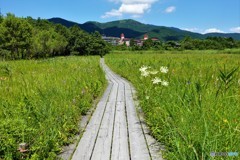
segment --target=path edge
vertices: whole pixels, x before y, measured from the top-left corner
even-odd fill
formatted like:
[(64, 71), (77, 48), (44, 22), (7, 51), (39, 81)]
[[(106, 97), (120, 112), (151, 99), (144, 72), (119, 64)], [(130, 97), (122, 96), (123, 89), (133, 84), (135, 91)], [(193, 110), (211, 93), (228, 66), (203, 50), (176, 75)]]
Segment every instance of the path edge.
[[(92, 107), (87, 111), (86, 115), (81, 115), (78, 126), (79, 132), (79, 133), (75, 135), (70, 139), (74, 141), (73, 142), (66, 146), (61, 146), (62, 150), (57, 156), (56, 160), (71, 160), (75, 151), (76, 150), (79, 143), (85, 131), (87, 126), (91, 119), (96, 109), (98, 104), (103, 96), (109, 85), (109, 81), (108, 83), (106, 76), (105, 78), (106, 82), (103, 87), (103, 89), (97, 98), (93, 100)], [(99, 63), (99, 66), (104, 73), (105, 75), (104, 69), (103, 71), (102, 65), (103, 64)], [(99, 62), (101, 59), (100, 57), (100, 59)]]

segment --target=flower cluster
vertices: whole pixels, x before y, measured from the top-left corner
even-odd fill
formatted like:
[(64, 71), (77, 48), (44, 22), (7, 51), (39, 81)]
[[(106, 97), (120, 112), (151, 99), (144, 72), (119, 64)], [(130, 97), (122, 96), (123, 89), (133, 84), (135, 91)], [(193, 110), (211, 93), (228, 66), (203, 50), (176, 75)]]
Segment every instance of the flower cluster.
[[(152, 71), (148, 70), (152, 67), (148, 66), (143, 66), (138, 70), (141, 72), (141, 76), (146, 77), (147, 77), (151, 75), (155, 75), (159, 73), (159, 71), (155, 70), (150, 70)], [(159, 78), (160, 77), (156, 77), (152, 79), (152, 83), (155, 84), (161, 84), (163, 86), (168, 86), (169, 84), (170, 83), (166, 81)], [(160, 72), (165, 74), (168, 73), (168, 68), (165, 66), (161, 66), (160, 68)]]
[(168, 73), (168, 68), (164, 66), (162, 66), (161, 68), (160, 66), (160, 71), (163, 73)]
[(141, 76), (145, 77), (149, 76), (150, 73), (146, 70), (150, 68), (151, 67), (145, 66), (143, 66), (139, 69), (141, 73)]

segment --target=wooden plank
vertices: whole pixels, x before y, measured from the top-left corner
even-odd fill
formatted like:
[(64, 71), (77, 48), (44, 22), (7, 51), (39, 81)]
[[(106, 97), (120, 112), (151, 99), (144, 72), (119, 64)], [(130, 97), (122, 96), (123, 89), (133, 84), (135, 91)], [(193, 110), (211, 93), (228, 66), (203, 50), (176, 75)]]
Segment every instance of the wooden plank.
[(97, 135), (101, 122), (101, 120), (103, 116), (108, 98), (109, 95), (112, 88), (112, 84), (109, 84), (103, 96), (97, 106), (95, 111), (92, 116), (90, 121), (89, 122), (81, 139), (73, 155), (72, 160), (80, 160), (78, 159), (85, 160), (89, 160), (91, 156), (93, 148), (94, 148), (96, 137), (97, 139)]
[[(163, 160), (161, 151), (165, 149), (164, 148), (163, 146), (159, 146), (161, 145), (151, 136), (150, 131), (146, 124), (144, 123), (142, 123), (142, 125), (146, 139), (149, 149), (151, 155), (151, 159), (154, 160)], [(143, 115), (142, 117), (140, 114), (140, 120), (143, 121), (144, 121)]]
[[(159, 144), (151, 135), (150, 130), (147, 125), (148, 124), (144, 123), (145, 120), (142, 112), (139, 107), (138, 111), (139, 119), (141, 123), (145, 137), (146, 137), (146, 141), (148, 146), (151, 157), (152, 160), (163, 160), (161, 151), (164, 150), (164, 147)], [(132, 85), (131, 87), (132, 92), (133, 96), (133, 100), (134, 99), (138, 98), (136, 96), (136, 91), (133, 87)], [(137, 106), (139, 105), (137, 101), (135, 104)]]
[(125, 108), (125, 96), (124, 89), (125, 89), (124, 85), (119, 78), (112, 71), (108, 71), (108, 75), (109, 73), (112, 77), (118, 84), (117, 102), (116, 109), (114, 125), (113, 139), (112, 146), (112, 150), (111, 159), (114, 160), (128, 160), (130, 159), (129, 155), (128, 136), (126, 119)]
[(149, 160), (151, 159), (144, 136), (144, 134), (141, 127), (141, 124), (137, 116), (137, 115), (133, 101), (131, 90), (130, 86), (127, 85), (126, 90), (125, 97), (126, 95), (126, 102), (127, 120), (128, 124), (129, 138), (130, 150), (131, 160)]
[[(114, 160), (128, 160), (130, 159), (129, 155), (128, 136), (126, 119), (125, 108), (125, 102), (121, 101), (117, 100), (116, 113), (114, 127), (113, 143), (112, 148), (112, 152), (111, 159)], [(124, 96), (123, 97), (124, 99)]]
[(112, 140), (113, 127), (115, 110), (116, 101), (109, 101), (111, 102), (107, 102), (106, 110), (104, 114), (103, 120), (101, 125), (95, 146), (91, 159), (94, 160), (106, 160), (110, 159), (111, 148)]
[(118, 84), (116, 83), (114, 83), (112, 89), (111, 93), (110, 93), (108, 101), (111, 102), (115, 102), (117, 97), (118, 88)]
[(117, 102), (125, 102), (125, 97), (124, 84), (123, 83), (119, 83), (118, 90), (117, 98)]
[(135, 91), (129, 82), (113, 72), (106, 66), (102, 58), (100, 62), (102, 67), (106, 74), (106, 78), (109, 82), (109, 86), (103, 97), (99, 103), (97, 108), (93, 115), (91, 120), (88, 125), (84, 134), (73, 156), (73, 160), (110, 160), (150, 160), (151, 158), (144, 135), (141, 124), (138, 117), (135, 107), (133, 99), (133, 93)]

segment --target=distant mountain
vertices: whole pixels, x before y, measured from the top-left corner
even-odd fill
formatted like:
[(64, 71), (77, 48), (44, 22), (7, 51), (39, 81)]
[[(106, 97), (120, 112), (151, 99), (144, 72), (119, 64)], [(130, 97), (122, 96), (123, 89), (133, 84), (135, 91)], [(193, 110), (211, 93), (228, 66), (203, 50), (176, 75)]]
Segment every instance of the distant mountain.
[(233, 39), (240, 40), (240, 34), (238, 33), (213, 33), (203, 34), (191, 32), (172, 27), (159, 26), (147, 24), (144, 24), (134, 20), (129, 19), (116, 21), (109, 22), (105, 23), (101, 23), (92, 21), (87, 22), (83, 24), (79, 24), (75, 22), (73, 22), (60, 18), (52, 18), (47, 20), (54, 23), (59, 23), (67, 27), (70, 27), (74, 25), (77, 25), (84, 30), (90, 33), (96, 31), (97, 31), (107, 36), (120, 37), (120, 33), (124, 33), (125, 37), (128, 38), (143, 38), (144, 34), (148, 34), (149, 37), (154, 37), (159, 38), (159, 39), (164, 41), (173, 40), (177, 41), (182, 39), (187, 36), (189, 36), (196, 39), (203, 39), (211, 36), (212, 37), (232, 37)]
[(240, 40), (240, 33), (207, 33), (209, 34), (204, 34), (205, 37), (231, 37), (236, 40)]
[(50, 18), (52, 19), (48, 19), (48, 21), (58, 24), (58, 23), (63, 25), (67, 27), (70, 27), (76, 25), (80, 25), (78, 23), (70, 21), (60, 18)]

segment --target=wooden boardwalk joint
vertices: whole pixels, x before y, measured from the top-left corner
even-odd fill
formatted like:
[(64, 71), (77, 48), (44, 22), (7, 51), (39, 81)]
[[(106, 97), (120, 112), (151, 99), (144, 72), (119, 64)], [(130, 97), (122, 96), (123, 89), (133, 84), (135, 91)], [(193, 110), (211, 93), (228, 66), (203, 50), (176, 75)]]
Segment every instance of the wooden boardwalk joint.
[[(145, 136), (145, 132), (138, 117), (133, 99), (133, 89), (130, 83), (113, 72), (106, 66), (102, 58), (100, 62), (102, 67), (106, 74), (106, 77), (108, 81), (108, 86), (103, 96), (99, 102), (94, 113), (93, 114), (77, 147), (73, 155), (72, 160), (148, 160), (152, 159), (157, 160), (162, 160), (161, 156), (156, 156), (158, 151), (152, 152), (148, 139), (149, 135)], [(151, 141), (152, 144), (152, 138)]]

